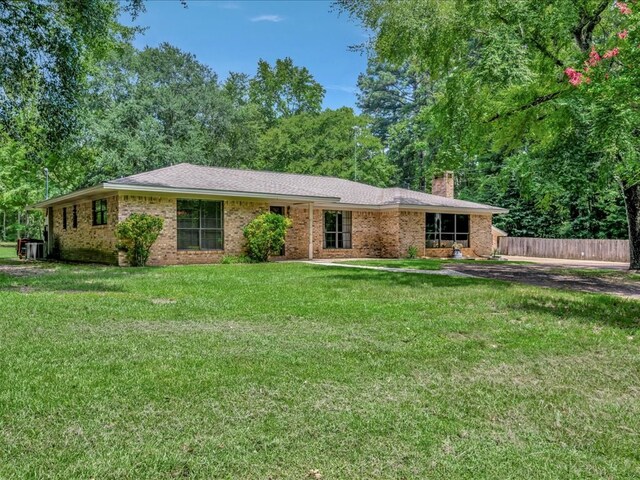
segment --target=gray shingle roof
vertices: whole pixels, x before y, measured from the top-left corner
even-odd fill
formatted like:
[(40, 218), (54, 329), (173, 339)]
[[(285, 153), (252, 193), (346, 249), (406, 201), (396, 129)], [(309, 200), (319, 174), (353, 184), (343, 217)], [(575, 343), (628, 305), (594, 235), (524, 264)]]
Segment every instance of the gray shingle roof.
[(423, 193), (400, 188), (381, 188), (339, 178), (265, 171), (246, 170), (201, 166), (184, 163), (122, 178), (106, 183), (112, 185), (142, 186), (146, 188), (194, 189), (227, 192), (240, 192), (269, 195), (279, 195), (326, 198), (328, 202), (335, 202), (339, 199), (337, 203), (358, 206), (389, 206), (393, 205), (456, 208), (492, 211), (498, 213), (503, 210), (497, 207)]

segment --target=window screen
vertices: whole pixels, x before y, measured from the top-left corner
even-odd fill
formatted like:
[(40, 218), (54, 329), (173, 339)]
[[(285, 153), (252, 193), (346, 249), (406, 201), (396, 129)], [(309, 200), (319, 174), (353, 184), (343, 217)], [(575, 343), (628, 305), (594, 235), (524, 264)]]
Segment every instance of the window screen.
[(222, 250), (224, 246), (223, 221), (223, 201), (185, 200), (177, 200), (177, 248), (180, 250)]

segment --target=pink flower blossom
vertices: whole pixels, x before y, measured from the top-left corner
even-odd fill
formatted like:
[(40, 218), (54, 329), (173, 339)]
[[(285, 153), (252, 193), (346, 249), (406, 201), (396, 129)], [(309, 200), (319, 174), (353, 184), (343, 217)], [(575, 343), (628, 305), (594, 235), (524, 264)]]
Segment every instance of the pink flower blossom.
[(597, 65), (601, 60), (601, 58), (599, 54), (595, 49), (593, 47), (589, 55), (589, 59), (585, 62), (587, 65), (592, 67)]
[(625, 29), (617, 34), (620, 39), (626, 39), (628, 35), (628, 31)]
[(567, 68), (564, 72), (567, 76), (569, 79), (569, 83), (574, 86), (577, 86), (581, 84), (583, 80), (583, 74), (580, 72), (572, 68)]
[(619, 9), (620, 13), (624, 15), (628, 15), (632, 14), (632, 10), (630, 8), (626, 3), (622, 2), (616, 2), (615, 6)]
[(612, 58), (618, 55), (620, 50), (618, 49), (620, 48), (616, 47), (615, 48), (606, 52), (603, 56), (603, 58), (609, 59), (607, 58)]

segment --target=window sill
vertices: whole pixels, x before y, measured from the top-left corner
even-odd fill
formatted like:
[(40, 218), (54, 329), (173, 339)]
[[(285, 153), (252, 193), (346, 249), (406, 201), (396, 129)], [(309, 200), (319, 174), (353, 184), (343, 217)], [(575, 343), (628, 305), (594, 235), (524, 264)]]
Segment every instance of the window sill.
[(177, 249), (178, 254), (179, 253), (209, 253), (211, 252), (222, 253), (226, 250), (222, 249)]

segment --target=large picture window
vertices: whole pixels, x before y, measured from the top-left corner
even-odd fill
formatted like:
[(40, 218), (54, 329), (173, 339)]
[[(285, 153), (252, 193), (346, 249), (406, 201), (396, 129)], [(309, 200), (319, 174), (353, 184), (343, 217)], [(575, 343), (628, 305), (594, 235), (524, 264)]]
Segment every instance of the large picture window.
[(223, 221), (223, 201), (185, 200), (177, 200), (177, 248), (180, 250), (222, 250), (224, 246)]
[(350, 211), (324, 211), (324, 248), (330, 249), (332, 248), (351, 249), (352, 216)]
[(460, 243), (464, 249), (470, 247), (469, 228), (470, 223), (468, 215), (433, 213), (426, 213), (426, 248), (449, 248), (455, 243)]
[(95, 200), (92, 202), (93, 226), (103, 225), (107, 224), (107, 199), (101, 199), (99, 200)]

